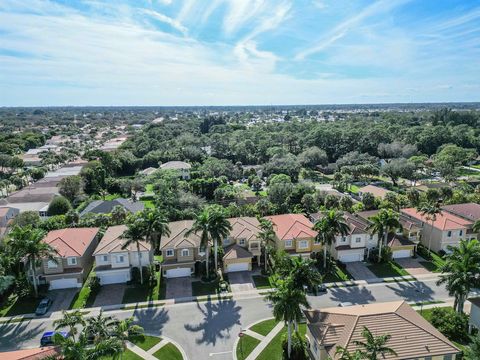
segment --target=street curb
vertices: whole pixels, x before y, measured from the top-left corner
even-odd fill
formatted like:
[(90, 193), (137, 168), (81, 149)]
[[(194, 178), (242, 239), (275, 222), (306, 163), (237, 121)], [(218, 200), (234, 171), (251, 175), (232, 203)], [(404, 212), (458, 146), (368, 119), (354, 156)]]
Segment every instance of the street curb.
[[(236, 351), (239, 340), (239, 337), (237, 336), (236, 340), (235, 340), (233, 348), (232, 355), (233, 360), (238, 360), (236, 355)], [(269, 317), (267, 318), (261, 319), (252, 323), (249, 324), (244, 330), (249, 329), (253, 326), (259, 323), (267, 320), (274, 319), (274, 317)]]
[(145, 333), (145, 335), (157, 337), (162, 338), (162, 340), (165, 340), (169, 342), (167, 343), (171, 343), (177, 347), (177, 348), (181, 353), (183, 357), (183, 360), (189, 360), (183, 348), (177, 342), (170, 338), (162, 335), (161, 336), (150, 333)]

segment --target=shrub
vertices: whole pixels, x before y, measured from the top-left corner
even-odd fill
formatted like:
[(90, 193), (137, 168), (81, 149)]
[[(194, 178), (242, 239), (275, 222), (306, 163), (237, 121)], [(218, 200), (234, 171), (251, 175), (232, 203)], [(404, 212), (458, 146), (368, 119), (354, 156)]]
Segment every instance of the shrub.
[[(382, 249), (381, 259), (380, 262), (385, 263), (391, 261), (393, 257), (393, 254), (391, 248), (384, 246)], [(371, 249), (369, 256), (369, 261), (374, 263), (378, 263), (379, 249), (377, 248), (372, 250)]]
[(285, 334), (282, 338), (283, 359), (294, 360), (308, 360), (307, 349), (307, 344), (306, 340), (297, 331), (292, 334), (291, 352), (290, 359), (288, 356), (288, 334)]
[[(140, 284), (141, 280), (140, 275), (140, 271), (138, 267), (132, 267), (131, 272), (131, 281), (134, 283)], [(148, 284), (148, 283), (153, 280), (150, 278), (154, 277), (152, 273), (148, 267), (144, 267), (142, 268), (143, 278), (143, 282), (144, 284)]]
[(100, 280), (99, 278), (95, 276), (89, 279), (89, 283), (88, 285), (90, 289), (90, 292), (95, 295), (99, 292), (101, 287)]
[(48, 216), (61, 215), (66, 214), (70, 209), (71, 211), (72, 207), (68, 199), (62, 196), (57, 196), (55, 197), (54, 197), (49, 206), (47, 212)]
[(461, 314), (455, 311), (450, 307), (443, 307), (441, 308), (433, 308), (431, 315), (431, 323), (442, 333), (448, 338), (458, 342), (465, 343), (469, 341), (468, 328), (468, 316), (465, 314)]

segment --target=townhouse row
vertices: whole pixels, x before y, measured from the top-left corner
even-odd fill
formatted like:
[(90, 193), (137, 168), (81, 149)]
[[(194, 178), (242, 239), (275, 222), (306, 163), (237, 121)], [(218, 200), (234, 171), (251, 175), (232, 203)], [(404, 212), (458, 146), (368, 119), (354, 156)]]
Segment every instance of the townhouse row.
[[(125, 225), (109, 227), (101, 237), (99, 228), (71, 228), (52, 231), (43, 239), (57, 251), (56, 261), (43, 259), (37, 273), (39, 283), (49, 283), (51, 289), (81, 287), (91, 267), (95, 264), (95, 272), (102, 284), (124, 283), (131, 280), (131, 267), (149, 266), (153, 261), (153, 248), (146, 242), (140, 242), (140, 257), (134, 244), (124, 249), (125, 240), (122, 235), (126, 229)], [(480, 219), (480, 205), (471, 203), (445, 206), (433, 222), (412, 208), (401, 210), (400, 219), (403, 229), (395, 233), (389, 234), (386, 245), (391, 248), (394, 259), (413, 256), (419, 243), (429, 246), (435, 251), (447, 251), (449, 245), (455, 246), (459, 244), (460, 240), (478, 237), (472, 230), (474, 222)], [(195, 273), (196, 267), (205, 260), (205, 250), (201, 245), (200, 235), (189, 232), (193, 225), (193, 220), (169, 222), (170, 235), (161, 238), (160, 248), (163, 256), (162, 270), (165, 277), (170, 278), (190, 276)], [(252, 270), (252, 264), (261, 264), (262, 244), (260, 237), (261, 229), (259, 220), (253, 217), (240, 217), (228, 219), (233, 229), (223, 241), (223, 269), (225, 273)], [(322, 246), (312, 225), (322, 214), (313, 214), (310, 219), (301, 214), (284, 214), (265, 217), (272, 222), (275, 235), (275, 248), (283, 250), (292, 255), (310, 257), (322, 251)], [(345, 213), (344, 217), (350, 231), (344, 236), (338, 235), (329, 250), (335, 259), (345, 263), (365, 260), (378, 245), (378, 234), (372, 234), (369, 230), (370, 220), (378, 211), (364, 211), (356, 214)]]

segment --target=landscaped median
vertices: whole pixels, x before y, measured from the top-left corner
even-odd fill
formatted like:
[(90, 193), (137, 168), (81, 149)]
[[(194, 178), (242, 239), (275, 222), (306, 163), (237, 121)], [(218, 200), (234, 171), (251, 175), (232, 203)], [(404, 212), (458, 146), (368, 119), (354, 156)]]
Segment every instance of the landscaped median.
[(148, 356), (152, 356), (158, 359), (165, 360), (184, 360), (184, 356), (176, 343), (174, 343), (171, 339), (149, 335), (140, 335), (130, 340), (130, 342), (135, 346), (130, 346), (126, 353), (123, 355), (123, 359), (135, 360), (148, 358)]

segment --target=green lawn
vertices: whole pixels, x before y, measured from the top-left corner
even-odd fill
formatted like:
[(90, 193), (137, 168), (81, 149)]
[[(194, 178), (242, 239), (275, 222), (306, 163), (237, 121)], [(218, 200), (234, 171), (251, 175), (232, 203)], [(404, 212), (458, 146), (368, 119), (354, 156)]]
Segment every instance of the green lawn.
[(152, 287), (150, 284), (139, 285), (141, 284), (135, 284), (131, 286), (126, 288), (124, 294), (122, 301), (123, 304), (141, 302), (149, 301), (160, 300), (165, 298), (165, 294), (166, 288), (164, 282), (162, 280), (160, 272), (156, 272), (155, 274), (157, 281)]
[(145, 208), (150, 209), (156, 208), (155, 207), (154, 202), (151, 200), (139, 200), (144, 204)]
[(215, 295), (219, 293), (219, 289), (218, 285), (219, 283), (218, 281), (214, 281), (209, 283), (200, 281), (193, 281), (191, 285), (192, 285), (192, 295), (194, 296)]
[(237, 359), (239, 360), (243, 360), (247, 358), (248, 356), (260, 342), (259, 340), (255, 338), (248, 335), (244, 334), (240, 339), (237, 345), (236, 351)]
[(357, 194), (360, 188), (356, 185), (353, 185), (353, 184), (349, 186), (349, 191), (355, 194)]
[(261, 335), (265, 336), (276, 326), (278, 322), (274, 319), (269, 319), (256, 324), (249, 328), (251, 330)]
[(257, 289), (267, 289), (272, 288), (271, 279), (271, 277), (259, 275), (253, 275), (252, 278)]
[(145, 187), (145, 192), (153, 192), (153, 184), (147, 184)]
[[(256, 360), (282, 360), (282, 349), (281, 344), (283, 335), (287, 333), (287, 329), (285, 326), (272, 340), (263, 351), (259, 355)], [(306, 324), (299, 324), (299, 332), (303, 337), (306, 333)]]
[(96, 295), (90, 291), (89, 283), (89, 279), (96, 276), (93, 269), (95, 265), (93, 265), (91, 270), (80, 291), (76, 293), (74, 298), (73, 298), (69, 308), (72, 309), (80, 309), (93, 306), (94, 300), (95, 302)]
[(135, 337), (130, 341), (145, 351), (147, 351), (157, 344), (162, 340), (160, 337), (145, 335)]
[(0, 306), (0, 317), (9, 316), (14, 316), (24, 314), (34, 313), (41, 299), (42, 298), (26, 297), (20, 298), (16, 295), (12, 293)]
[(418, 249), (418, 253), (421, 257), (425, 259), (427, 261), (420, 261), (420, 264), (426, 268), (428, 270), (434, 272), (440, 272), (441, 267), (445, 264), (445, 260), (441, 258), (438, 254), (432, 251), (429, 254), (427, 249), (423, 246), (419, 246)]
[(143, 358), (139, 356), (130, 350), (127, 349), (123, 354), (122, 356), (122, 360), (143, 360)]
[(382, 278), (388, 277), (409, 276), (408, 272), (403, 269), (400, 265), (393, 261), (386, 263), (369, 264), (368, 267), (377, 277)]
[(169, 343), (162, 347), (156, 352), (152, 355), (158, 359), (165, 360), (183, 360), (183, 357), (181, 353), (175, 345), (171, 343)]
[(345, 268), (344, 270), (336, 265), (335, 266), (334, 270), (329, 273), (325, 275), (323, 280), (325, 283), (336, 282), (340, 282), (352, 280), (353, 278), (348, 272)]

